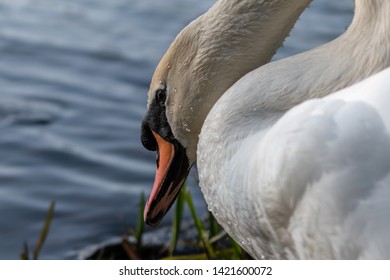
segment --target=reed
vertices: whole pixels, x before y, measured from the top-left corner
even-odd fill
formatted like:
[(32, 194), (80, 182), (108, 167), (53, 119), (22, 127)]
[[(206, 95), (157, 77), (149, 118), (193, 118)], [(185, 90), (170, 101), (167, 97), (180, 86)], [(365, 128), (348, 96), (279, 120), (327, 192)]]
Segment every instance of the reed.
[[(49, 207), (43, 226), (38, 240), (35, 246), (32, 257), (33, 260), (37, 260), (39, 257), (42, 248), (45, 242), (49, 232), (51, 223), (54, 215), (55, 205), (55, 201), (52, 201)], [(21, 260), (29, 260), (30, 258), (29, 250), (27, 242), (24, 242), (24, 246), (23, 251), (20, 255)]]

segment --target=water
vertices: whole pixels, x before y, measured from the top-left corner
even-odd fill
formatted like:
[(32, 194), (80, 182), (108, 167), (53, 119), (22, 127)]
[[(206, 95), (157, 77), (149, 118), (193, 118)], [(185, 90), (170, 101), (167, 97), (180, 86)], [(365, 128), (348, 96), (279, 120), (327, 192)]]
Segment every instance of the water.
[[(109, 0), (0, 0), (0, 214), (0, 259), (18, 259), (25, 240), (32, 249), (37, 239), (50, 201), (55, 200), (57, 204), (51, 231), (41, 254), (42, 259), (75, 259), (83, 248), (123, 234), (128, 227), (134, 226), (141, 192), (149, 193), (154, 176), (154, 154), (146, 151), (141, 145), (139, 139), (139, 125), (146, 108), (146, 95), (149, 81), (156, 65), (174, 37), (188, 22), (209, 8), (215, 2), (211, 0)], [(329, 41), (343, 32), (351, 21), (353, 6), (353, 0), (316, 0), (298, 23), (291, 35), (275, 58), (279, 59), (311, 48)], [(205, 211), (205, 206), (198, 188), (192, 187), (199, 213)], [(163, 223), (169, 223), (169, 218)]]

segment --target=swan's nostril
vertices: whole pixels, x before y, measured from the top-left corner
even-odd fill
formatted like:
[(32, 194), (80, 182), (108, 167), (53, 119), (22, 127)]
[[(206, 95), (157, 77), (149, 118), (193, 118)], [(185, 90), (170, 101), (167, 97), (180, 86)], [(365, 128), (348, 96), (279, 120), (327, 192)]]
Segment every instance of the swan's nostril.
[(148, 123), (145, 116), (145, 118), (143, 122), (142, 121), (141, 130), (141, 141), (144, 147), (148, 150), (152, 151), (156, 151), (157, 149), (157, 143), (152, 133)]

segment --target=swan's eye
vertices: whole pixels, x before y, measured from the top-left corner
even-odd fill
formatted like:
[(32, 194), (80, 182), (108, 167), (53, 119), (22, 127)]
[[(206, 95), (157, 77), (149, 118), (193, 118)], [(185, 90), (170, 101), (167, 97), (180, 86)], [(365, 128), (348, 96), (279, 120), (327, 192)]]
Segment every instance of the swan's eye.
[(156, 95), (157, 101), (162, 107), (165, 103), (166, 99), (166, 90), (164, 89), (159, 89), (156, 91)]

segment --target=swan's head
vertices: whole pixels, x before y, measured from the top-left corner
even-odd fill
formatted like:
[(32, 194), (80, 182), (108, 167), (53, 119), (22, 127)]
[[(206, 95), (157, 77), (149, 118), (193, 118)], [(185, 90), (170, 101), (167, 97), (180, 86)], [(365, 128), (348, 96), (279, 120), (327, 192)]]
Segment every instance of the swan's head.
[(141, 132), (141, 140), (145, 148), (156, 152), (156, 163), (157, 167), (155, 179), (151, 194), (145, 207), (144, 218), (149, 225), (157, 225), (172, 205), (185, 181), (191, 167), (196, 160), (196, 150), (199, 134), (204, 120), (211, 107), (206, 104), (202, 104), (202, 96), (208, 89), (207, 76), (203, 76), (202, 66), (204, 62), (199, 61), (199, 34), (190, 25), (179, 34), (166, 53), (159, 64), (153, 76), (148, 95), (148, 109), (142, 123)]

